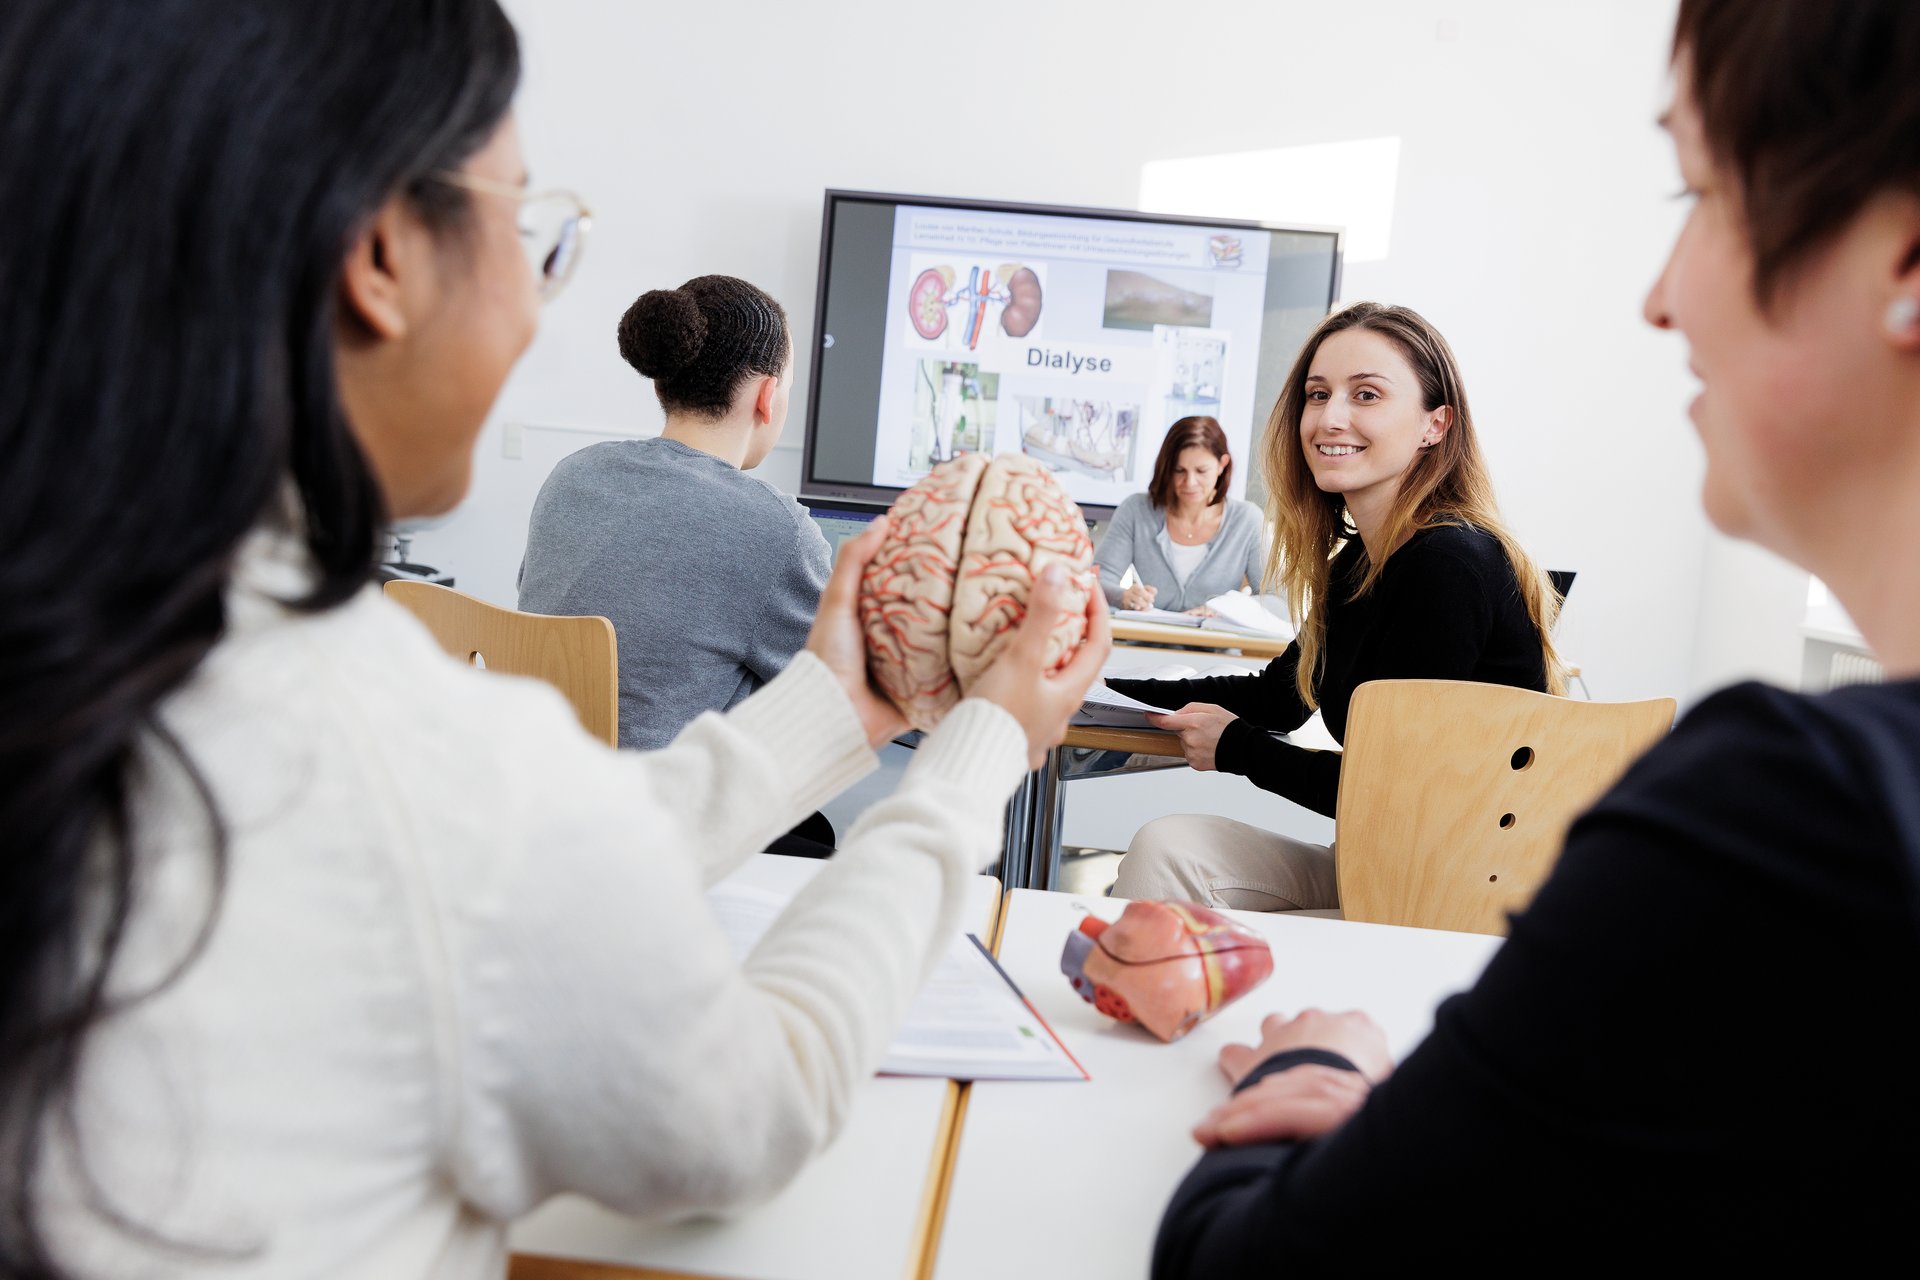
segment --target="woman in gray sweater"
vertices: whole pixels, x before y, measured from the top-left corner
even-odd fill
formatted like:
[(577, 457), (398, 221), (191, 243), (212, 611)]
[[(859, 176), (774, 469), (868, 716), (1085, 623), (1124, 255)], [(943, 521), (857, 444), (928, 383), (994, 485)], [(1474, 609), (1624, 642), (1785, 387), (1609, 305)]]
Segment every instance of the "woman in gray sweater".
[[(1258, 507), (1227, 496), (1233, 468), (1224, 431), (1212, 416), (1190, 416), (1178, 420), (1169, 428), (1158, 455), (1148, 493), (1129, 496), (1118, 506), (1094, 554), (1109, 605), (1129, 609), (1158, 608), (1177, 612), (1208, 613), (1207, 600), (1248, 583), (1258, 589), (1263, 571), (1262, 519)], [(1121, 582), (1130, 564), (1139, 583), (1122, 589)]]
[(597, 444), (564, 458), (545, 482), (534, 506), (520, 579), (520, 609), (549, 615), (602, 615), (611, 619), (619, 641), (621, 747), (651, 749), (664, 746), (703, 711), (729, 709), (780, 672), (803, 645), (831, 564), (825, 539), (795, 501), (749, 473), (776, 444), (787, 415), (793, 353), (785, 315), (777, 301), (746, 281), (706, 275), (675, 289), (647, 291), (628, 309), (619, 326), (619, 351), (636, 370), (652, 380), (667, 419), (660, 437)]

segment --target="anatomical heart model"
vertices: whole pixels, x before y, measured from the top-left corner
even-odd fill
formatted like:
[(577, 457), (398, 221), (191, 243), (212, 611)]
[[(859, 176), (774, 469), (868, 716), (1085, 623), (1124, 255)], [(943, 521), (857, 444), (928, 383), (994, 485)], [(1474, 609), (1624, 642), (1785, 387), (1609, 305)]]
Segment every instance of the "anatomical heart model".
[(862, 577), (859, 606), (872, 677), (914, 727), (927, 730), (939, 721), (987, 668), (1024, 616), (1035, 576), (1053, 562), (1066, 566), (1071, 587), (1049, 641), (1050, 671), (1069, 663), (1085, 637), (1087, 600), (1098, 588), (1089, 535), (1081, 512), (1044, 466), (1018, 453), (993, 457), (971, 452), (939, 465), (899, 498), (892, 509), (890, 531)]
[(1127, 906), (1118, 921), (1110, 923), (1090, 915), (1068, 937), (1060, 964), (1076, 991), (1103, 1013), (1123, 1022), (1136, 1022), (1164, 1041), (1173, 1041), (1271, 976), (1273, 965), (1269, 945), (1257, 933), (1205, 907), (1189, 902), (1135, 901)]

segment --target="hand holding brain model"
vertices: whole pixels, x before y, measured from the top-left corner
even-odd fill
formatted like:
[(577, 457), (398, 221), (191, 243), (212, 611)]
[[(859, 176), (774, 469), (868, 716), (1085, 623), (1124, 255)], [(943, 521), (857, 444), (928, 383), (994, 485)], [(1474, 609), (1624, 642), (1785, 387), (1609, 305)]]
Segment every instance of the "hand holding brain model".
[[(1059, 738), (1110, 650), (1110, 634), (1083, 517), (1045, 468), (1023, 456), (967, 454), (939, 466), (894, 503), (889, 528), (861, 574), (859, 609), (873, 682), (915, 728), (930, 729), (964, 696), (977, 695), (998, 702), (1022, 722), (1035, 764)], [(1053, 585), (1045, 579), (1056, 565), (1062, 580)]]

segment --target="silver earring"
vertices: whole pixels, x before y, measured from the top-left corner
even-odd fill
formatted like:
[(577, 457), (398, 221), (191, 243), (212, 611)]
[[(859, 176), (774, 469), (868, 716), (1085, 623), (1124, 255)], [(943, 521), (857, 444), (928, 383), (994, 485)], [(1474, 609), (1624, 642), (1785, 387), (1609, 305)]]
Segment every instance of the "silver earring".
[(1920, 324), (1920, 298), (1904, 295), (1895, 299), (1888, 307), (1885, 320), (1887, 330), (1896, 336), (1905, 334)]

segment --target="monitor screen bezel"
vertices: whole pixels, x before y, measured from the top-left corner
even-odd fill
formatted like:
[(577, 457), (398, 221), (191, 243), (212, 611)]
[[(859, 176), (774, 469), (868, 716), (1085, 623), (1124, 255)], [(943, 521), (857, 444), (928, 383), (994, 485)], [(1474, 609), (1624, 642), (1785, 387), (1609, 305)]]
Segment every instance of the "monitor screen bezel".
[[(904, 487), (817, 480), (813, 473), (820, 387), (818, 359), (825, 335), (826, 293), (830, 276), (835, 206), (838, 201), (904, 204), (922, 207), (1061, 216), (1310, 235), (1325, 235), (1333, 237), (1334, 259), (1325, 306), (1329, 313), (1339, 294), (1344, 263), (1345, 229), (1307, 224), (1292, 224), (1108, 209), (828, 188), (824, 194), (818, 276), (816, 286), (800, 476), (800, 496), (890, 506)], [(1080, 504), (1089, 521), (1103, 521), (1111, 517), (1112, 505)]]

